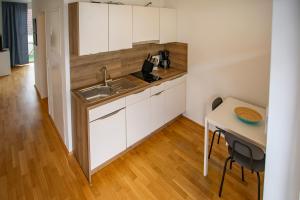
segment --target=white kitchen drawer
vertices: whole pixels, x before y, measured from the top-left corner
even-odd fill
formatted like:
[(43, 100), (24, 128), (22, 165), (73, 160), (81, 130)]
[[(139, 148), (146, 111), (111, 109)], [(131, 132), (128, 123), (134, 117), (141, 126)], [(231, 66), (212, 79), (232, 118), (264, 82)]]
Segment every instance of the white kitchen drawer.
[(126, 97), (126, 106), (131, 105), (146, 99), (149, 98), (150, 98), (150, 89), (150, 88), (143, 91), (137, 93)]
[(125, 106), (125, 98), (122, 98), (117, 100), (99, 107), (89, 110), (89, 122), (91, 122), (95, 120), (111, 113), (120, 109), (124, 108)]
[(169, 89), (174, 87), (185, 82), (186, 80), (186, 75), (184, 75), (182, 76), (177, 78), (166, 82), (166, 89)]
[(158, 85), (151, 87), (151, 96), (152, 96), (163, 91), (167, 89), (167, 86), (165, 81), (164, 83), (162, 83), (159, 85)]

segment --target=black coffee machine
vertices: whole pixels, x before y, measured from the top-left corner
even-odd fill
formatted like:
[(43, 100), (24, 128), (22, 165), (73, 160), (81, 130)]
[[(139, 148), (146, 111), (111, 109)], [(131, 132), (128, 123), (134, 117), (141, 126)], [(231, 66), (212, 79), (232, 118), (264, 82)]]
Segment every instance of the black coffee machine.
[(163, 51), (159, 51), (160, 60), (159, 65), (161, 67), (165, 69), (170, 68), (170, 63), (171, 65), (169, 58), (169, 51), (165, 50)]

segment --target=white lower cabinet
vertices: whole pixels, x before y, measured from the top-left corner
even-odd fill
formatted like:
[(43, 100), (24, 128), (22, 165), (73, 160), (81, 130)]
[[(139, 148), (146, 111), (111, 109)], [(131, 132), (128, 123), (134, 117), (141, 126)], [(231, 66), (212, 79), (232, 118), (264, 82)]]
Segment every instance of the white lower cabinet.
[(167, 122), (172, 120), (181, 114), (185, 112), (186, 108), (186, 82), (184, 82), (171, 88), (167, 90), (166, 91), (165, 97), (166, 103), (166, 111), (165, 109), (166, 115), (166, 120)]
[(165, 91), (161, 91), (156, 94), (152, 95), (150, 99), (151, 101), (151, 132), (152, 132), (163, 126), (166, 122), (166, 110), (165, 95)]
[(97, 107), (89, 111), (89, 133), (91, 170), (93, 170), (104, 163), (133, 145), (181, 114), (185, 112), (186, 106), (186, 77), (185, 76), (166, 82), (136, 94), (131, 95), (102, 106)]
[(109, 160), (126, 149), (126, 123), (125, 108), (122, 108), (99, 118), (89, 124), (90, 144), (90, 150), (91, 170), (92, 170)]
[(142, 100), (142, 101), (132, 105), (127, 106), (126, 108), (126, 112), (127, 132), (127, 147), (131, 146), (148, 135), (149, 135), (151, 130), (149, 129), (151, 128), (150, 123), (150, 98), (146, 98), (148, 99)]

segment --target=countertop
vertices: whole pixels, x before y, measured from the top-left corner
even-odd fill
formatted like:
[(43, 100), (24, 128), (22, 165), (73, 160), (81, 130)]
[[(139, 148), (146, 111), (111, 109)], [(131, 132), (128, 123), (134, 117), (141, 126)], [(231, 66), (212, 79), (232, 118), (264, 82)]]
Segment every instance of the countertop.
[(88, 101), (80, 95), (79, 95), (78, 91), (83, 88), (72, 90), (72, 96), (81, 102), (83, 106), (87, 108), (88, 109), (92, 109), (99, 106), (106, 104), (121, 98), (137, 93), (146, 89), (160, 84), (169, 80), (171, 80), (181, 76), (187, 73), (188, 72), (184, 71), (174, 68), (170, 68), (166, 70), (160, 68), (152, 73), (154, 74), (161, 77), (162, 78), (161, 80), (150, 83), (146, 82), (131, 75), (129, 75), (119, 78), (125, 78), (132, 82), (136, 84), (136, 87), (133, 88), (108, 97), (95, 99)]

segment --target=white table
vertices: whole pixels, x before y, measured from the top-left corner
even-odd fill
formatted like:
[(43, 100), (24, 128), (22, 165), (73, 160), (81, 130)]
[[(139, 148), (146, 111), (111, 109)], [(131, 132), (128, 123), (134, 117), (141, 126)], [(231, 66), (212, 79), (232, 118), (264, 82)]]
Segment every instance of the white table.
[(5, 49), (5, 51), (0, 51), (0, 76), (4, 76), (12, 74), (11, 73), (11, 68), (10, 57), (10, 53), (8, 49)]
[[(227, 97), (221, 105), (216, 108), (215, 110), (208, 113), (205, 119), (205, 127), (204, 150), (204, 176), (208, 176), (208, 159), (209, 137), (209, 125), (213, 125), (218, 127), (237, 136), (255, 144), (265, 150), (266, 146), (266, 137), (267, 137), (265, 129), (265, 121), (266, 111), (264, 108), (253, 105), (239, 100), (231, 97)], [(253, 109), (260, 113), (263, 117), (263, 121), (258, 124), (254, 125), (249, 125), (239, 120), (235, 114), (234, 109), (239, 106), (246, 107)]]

